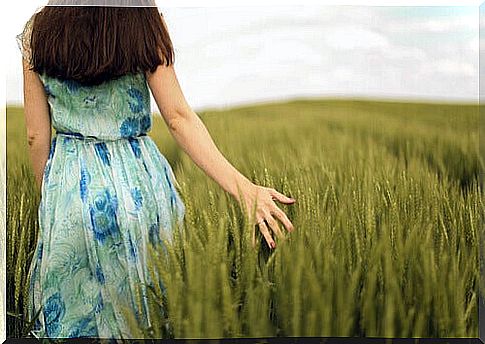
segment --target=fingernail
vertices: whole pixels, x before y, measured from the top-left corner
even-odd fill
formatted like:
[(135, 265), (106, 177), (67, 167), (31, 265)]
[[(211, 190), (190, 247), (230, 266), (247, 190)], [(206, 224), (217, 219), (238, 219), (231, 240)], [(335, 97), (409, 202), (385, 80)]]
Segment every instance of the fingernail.
[(274, 249), (276, 246), (274, 242), (271, 242), (271, 247)]

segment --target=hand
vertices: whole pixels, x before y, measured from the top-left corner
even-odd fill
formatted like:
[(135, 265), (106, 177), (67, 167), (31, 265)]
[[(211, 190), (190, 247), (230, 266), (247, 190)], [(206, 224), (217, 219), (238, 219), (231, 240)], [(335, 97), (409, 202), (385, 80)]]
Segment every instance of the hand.
[[(259, 226), (260, 231), (263, 235), (269, 247), (274, 249), (276, 245), (269, 231), (269, 227), (280, 239), (285, 237), (278, 224), (275, 217), (282, 222), (286, 229), (290, 232), (294, 230), (294, 226), (283, 211), (277, 206), (274, 200), (287, 204), (293, 204), (296, 200), (286, 196), (277, 191), (273, 188), (261, 186), (254, 184), (250, 184), (250, 186), (243, 191), (240, 203), (242, 202), (251, 217), (254, 206), (255, 208), (255, 218), (249, 220)], [(252, 242), (254, 248), (256, 245), (255, 231), (253, 231)]]

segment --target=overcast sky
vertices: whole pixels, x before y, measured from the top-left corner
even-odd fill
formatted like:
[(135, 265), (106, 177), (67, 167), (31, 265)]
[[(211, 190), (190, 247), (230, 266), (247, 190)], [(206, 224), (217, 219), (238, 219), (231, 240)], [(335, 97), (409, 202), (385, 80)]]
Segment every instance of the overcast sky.
[[(478, 6), (428, 7), (364, 6), (319, 6), (315, 5), (295, 6), (275, 6), (159, 8), (164, 14), (175, 48), (175, 68), (185, 96), (194, 110), (297, 97), (355, 96), (454, 101), (478, 102)], [(32, 11), (26, 7), (19, 16), (13, 17), (6, 48), (7, 66), (7, 103), (18, 103), (22, 102), (21, 58), (14, 38)], [(155, 103), (152, 98), (152, 108), (157, 111)]]

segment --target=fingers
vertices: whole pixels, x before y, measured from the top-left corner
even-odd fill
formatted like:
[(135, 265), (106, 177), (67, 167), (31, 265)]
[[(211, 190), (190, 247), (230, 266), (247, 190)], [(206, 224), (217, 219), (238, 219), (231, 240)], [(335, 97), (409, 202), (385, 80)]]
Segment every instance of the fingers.
[[(294, 199), (286, 196), (277, 191), (273, 188), (263, 187), (258, 187), (262, 190), (266, 190), (266, 194), (264, 198), (260, 198), (265, 201), (259, 205), (259, 215), (261, 219), (255, 223), (259, 228), (267, 243), (270, 248), (275, 248), (276, 245), (269, 230), (271, 227), (272, 232), (281, 239), (285, 239), (285, 235), (280, 228), (279, 224), (272, 215), (274, 215), (278, 220), (282, 222), (286, 229), (290, 232), (294, 230), (294, 226), (283, 211), (272, 201), (276, 200), (282, 203), (292, 204), (297, 201)], [(253, 247), (257, 246), (255, 234), (257, 234), (253, 230), (252, 241)], [(271, 200), (267, 199), (268, 193), (271, 197)], [(256, 205), (259, 199), (257, 197)]]
[(290, 232), (294, 230), (294, 227), (290, 220), (289, 220), (287, 216), (279, 207), (275, 205), (274, 209), (270, 212), (274, 215), (282, 222), (286, 229)]
[(273, 240), (266, 224), (265, 221), (261, 221), (258, 225), (260, 229), (260, 230), (264, 237), (270, 249), (276, 247), (274, 240)]
[(268, 188), (269, 191), (272, 197), (282, 203), (290, 204), (295, 202), (297, 201), (293, 198), (288, 197), (279, 192), (273, 188)]
[(273, 217), (272, 215), (268, 213), (268, 214), (265, 215), (265, 219), (274, 233), (280, 238), (282, 239), (285, 237), (279, 226), (277, 222)]

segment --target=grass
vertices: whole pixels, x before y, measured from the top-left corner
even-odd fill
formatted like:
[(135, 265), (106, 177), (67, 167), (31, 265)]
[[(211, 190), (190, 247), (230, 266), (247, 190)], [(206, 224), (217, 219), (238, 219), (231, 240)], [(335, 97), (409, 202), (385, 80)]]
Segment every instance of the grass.
[[(277, 249), (269, 253), (261, 236), (259, 251), (251, 250), (251, 229), (236, 202), (198, 168), (176, 145), (158, 115), (150, 134), (174, 168), (186, 207), (185, 225), (166, 255), (153, 251), (152, 272), (158, 271), (166, 281), (167, 297), (163, 299), (171, 328), (169, 333), (163, 331), (163, 319), (156, 319), (154, 328), (147, 330), (152, 337), (199, 338), (294, 336), (445, 337), (478, 337), (479, 247), (479, 220), (485, 209), (482, 198), (483, 185), (479, 175), (485, 163), (479, 153), (478, 128), (479, 113), (476, 105), (329, 100), (298, 100), (199, 113), (220, 150), (236, 168), (257, 184), (273, 187), (298, 201), (293, 205), (278, 205), (286, 212), (297, 229), (283, 241), (276, 239)], [(10, 313), (7, 324), (9, 336), (21, 336), (27, 326), (22, 318), (27, 282), (26, 272), (34, 248), (38, 224), (36, 215), (39, 198), (36, 193), (28, 159), (22, 109), (9, 107), (7, 111), (7, 309)], [(161, 314), (155, 304), (162, 301), (161, 293), (155, 290), (152, 297), (153, 313)]]

